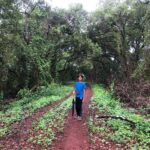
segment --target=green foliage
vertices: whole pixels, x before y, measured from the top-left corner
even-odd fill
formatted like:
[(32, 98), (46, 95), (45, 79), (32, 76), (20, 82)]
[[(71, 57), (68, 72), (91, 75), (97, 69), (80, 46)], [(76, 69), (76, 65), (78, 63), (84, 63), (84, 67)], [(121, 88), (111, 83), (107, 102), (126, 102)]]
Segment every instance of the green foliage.
[(90, 80), (107, 84), (110, 84), (113, 79), (119, 79), (132, 77), (136, 79), (144, 78), (149, 81), (149, 21), (149, 5), (143, 4), (135, 0), (121, 2), (109, 0), (108, 2), (104, 1), (95, 12), (91, 13), (86, 12), (80, 4), (72, 5), (68, 10), (60, 9), (52, 9), (43, 1), (34, 1), (30, 0), (26, 1), (12, 0), (14, 1), (5, 0), (1, 0), (0, 5), (2, 11), (1, 14), (1, 22), (0, 26), (1, 30), (0, 47), (0, 66), (1, 70), (0, 75), (0, 91), (2, 98), (15, 97), (20, 89), (31, 89), (35, 87), (44, 86), (48, 85), (53, 81), (57, 82), (69, 80), (74, 80), (78, 72), (84, 72)]
[(17, 98), (20, 99), (24, 98), (25, 97), (29, 97), (31, 95), (31, 91), (28, 89), (20, 89), (18, 93), (17, 94)]
[(8, 128), (7, 127), (5, 128), (0, 128), (0, 137), (1, 137), (7, 134), (8, 132)]
[[(103, 6), (98, 9), (93, 13), (91, 18), (92, 22), (88, 29), (89, 35), (93, 42), (98, 43), (102, 50), (101, 55), (104, 57), (99, 57), (98, 61), (95, 67), (97, 71), (97, 80), (106, 83), (110, 83), (114, 79), (130, 78), (134, 74), (137, 80), (138, 79), (142, 78), (143, 75), (145, 79), (149, 79), (148, 75), (149, 71), (148, 67), (149, 61), (147, 56), (142, 56), (145, 51), (146, 47), (150, 47), (149, 46), (148, 42), (145, 42), (147, 38), (149, 29), (148, 25), (149, 19), (148, 15), (149, 13), (149, 4), (142, 4), (135, 0), (131, 1), (127, 1), (121, 2), (115, 1), (109, 0), (111, 1), (104, 1), (102, 5)], [(140, 66), (142, 66), (144, 60), (144, 66), (143, 68), (141, 67), (138, 69), (138, 64), (142, 64)], [(106, 80), (101, 78), (104, 76), (109, 80), (105, 81)], [(139, 72), (137, 76), (136, 75), (136, 72)], [(106, 63), (107, 61), (107, 65), (105, 65)]]
[(1, 91), (0, 96), (0, 102), (1, 102), (4, 96), (3, 95), (3, 91)]
[[(68, 110), (71, 106), (71, 99), (68, 99), (56, 107), (51, 109), (45, 114), (35, 122), (33, 122), (33, 131), (32, 128), (30, 132), (31, 134), (29, 140), (29, 141), (40, 145), (43, 147), (49, 147), (47, 146), (51, 145), (53, 139), (54, 141), (56, 132), (63, 132), (64, 123), (64, 119), (67, 115)], [(33, 135), (32, 133), (34, 133), (34, 137), (31, 135)], [(40, 131), (40, 135), (39, 133)]]
[[(30, 116), (36, 109), (40, 108), (57, 101), (64, 97), (69, 91), (70, 93), (71, 87), (65, 86), (61, 86), (54, 84), (52, 85), (50, 85), (49, 88), (43, 87), (44, 88), (40, 91), (38, 91), (36, 92), (31, 94), (30, 97), (24, 97), (21, 99), (17, 101), (13, 102), (6, 106), (5, 105), (5, 110), (4, 107), (2, 111), (0, 111), (0, 123), (4, 124), (4, 129), (8, 128), (7, 129), (7, 131), (10, 131), (11, 129), (11, 124), (25, 118), (26, 117)], [(2, 130), (3, 132), (3, 128), (2, 126)], [(0, 136), (4, 136), (2, 135), (4, 134), (0, 135)], [(57, 93), (58, 91), (59, 93), (59, 94)]]
[(132, 127), (128, 122), (120, 120), (112, 119), (111, 118), (109, 119), (104, 123), (100, 120), (100, 122), (99, 123), (97, 119), (93, 124), (93, 120), (90, 120), (89, 127), (90, 125), (90, 130), (95, 133), (97, 131), (101, 130), (101, 128), (109, 128), (111, 129), (104, 130), (103, 135), (104, 135), (114, 141), (120, 143), (128, 143), (129, 148), (134, 147), (133, 143), (137, 143), (139, 147), (138, 148), (148, 149), (148, 147), (150, 143), (149, 139), (150, 135), (150, 121), (142, 116), (135, 114), (136, 111), (128, 109), (126, 109), (122, 107), (120, 102), (112, 97), (112, 94), (107, 91), (103, 88), (97, 85), (97, 86), (94, 87), (94, 91), (95, 95), (93, 98), (93, 103), (95, 104), (93, 109), (98, 109), (102, 114), (106, 115), (119, 116), (123, 118), (127, 118), (129, 120), (133, 121), (135, 124), (135, 128)]
[(96, 133), (103, 134), (101, 133), (105, 132), (106, 129), (102, 127), (95, 126), (93, 123), (93, 119), (92, 121), (90, 117), (88, 124), (89, 122), (88, 127), (89, 125), (89, 129), (92, 133)]
[(113, 135), (110, 134), (109, 136), (111, 140), (116, 142), (119, 143), (127, 143), (125, 142), (132, 140), (130, 139), (134, 138), (133, 134), (130, 130), (120, 129), (121, 130), (117, 130)]

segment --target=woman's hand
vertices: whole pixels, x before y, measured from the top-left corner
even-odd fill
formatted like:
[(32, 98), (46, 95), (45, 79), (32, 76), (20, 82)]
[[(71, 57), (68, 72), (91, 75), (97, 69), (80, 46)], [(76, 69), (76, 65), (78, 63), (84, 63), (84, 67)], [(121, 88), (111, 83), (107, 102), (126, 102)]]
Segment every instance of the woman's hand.
[(75, 93), (75, 89), (72, 93), (74, 96), (76, 92)]

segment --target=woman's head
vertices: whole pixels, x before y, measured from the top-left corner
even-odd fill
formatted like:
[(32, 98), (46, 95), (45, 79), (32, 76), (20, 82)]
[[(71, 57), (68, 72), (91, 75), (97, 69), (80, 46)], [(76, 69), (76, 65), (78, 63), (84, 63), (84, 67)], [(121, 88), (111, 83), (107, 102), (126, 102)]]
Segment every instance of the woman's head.
[(85, 77), (83, 73), (79, 73), (78, 78), (79, 81), (83, 81)]

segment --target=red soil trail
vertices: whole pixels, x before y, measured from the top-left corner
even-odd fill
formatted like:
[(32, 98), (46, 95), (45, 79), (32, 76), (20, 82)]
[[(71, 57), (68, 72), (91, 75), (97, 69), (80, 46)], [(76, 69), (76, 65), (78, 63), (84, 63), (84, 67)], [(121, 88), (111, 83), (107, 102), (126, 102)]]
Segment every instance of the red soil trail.
[(12, 126), (12, 132), (7, 135), (4, 137), (0, 138), (0, 150), (18, 150), (20, 149), (25, 150), (29, 149), (36, 150), (42, 150), (38, 148), (35, 145), (28, 142), (27, 141), (28, 137), (29, 139), (29, 130), (31, 129), (33, 121), (35, 121), (44, 115), (50, 109), (55, 107), (64, 101), (73, 94), (71, 93), (69, 94), (60, 100), (55, 102), (51, 104), (38, 109), (30, 116), (24, 119), (18, 123), (14, 123)]
[(85, 93), (85, 102), (83, 104), (83, 116), (82, 121), (79, 121), (73, 117), (72, 116), (71, 111), (69, 112), (68, 117), (66, 120), (65, 125), (64, 131), (64, 135), (62, 138), (61, 136), (57, 138), (57, 139), (54, 143), (50, 149), (53, 150), (89, 150), (90, 148), (88, 132), (87, 123), (86, 125), (88, 114), (88, 105), (89, 101), (93, 94), (92, 95), (92, 90), (89, 88), (88, 88)]

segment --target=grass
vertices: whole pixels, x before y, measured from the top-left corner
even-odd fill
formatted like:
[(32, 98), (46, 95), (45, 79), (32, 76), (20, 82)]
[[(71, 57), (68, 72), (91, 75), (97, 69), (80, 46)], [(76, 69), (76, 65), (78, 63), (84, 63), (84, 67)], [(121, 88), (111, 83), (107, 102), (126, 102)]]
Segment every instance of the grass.
[(56, 137), (56, 132), (63, 132), (64, 124), (64, 120), (70, 107), (71, 107), (71, 99), (69, 99), (65, 101), (58, 106), (50, 110), (43, 116), (37, 121), (35, 122), (33, 122), (33, 127), (30, 132), (30, 137), (28, 141), (34, 143), (34, 144), (38, 144), (42, 146), (43, 147), (48, 147)]
[(53, 84), (48, 87), (49, 88), (42, 87), (37, 91), (35, 93), (31, 93), (31, 94), (18, 100), (14, 102), (12, 102), (8, 105), (5, 106), (1, 112), (0, 110), (0, 137), (2, 137), (8, 133), (11, 129), (11, 124), (15, 122), (17, 122), (31, 115), (37, 109), (43, 107), (59, 100), (72, 90), (73, 89), (69, 86), (62, 86), (55, 84)]
[(111, 93), (107, 91), (103, 88), (98, 85), (94, 87), (94, 96), (91, 108), (92, 109), (97, 111), (96, 113), (102, 114), (103, 115), (120, 116), (123, 118), (126, 118), (136, 123), (136, 127), (134, 128), (128, 123), (124, 121), (117, 119), (110, 119), (104, 120), (105, 119), (98, 120), (97, 118), (95, 123), (92, 116), (91, 118), (90, 116), (89, 123), (89, 128), (92, 133), (100, 132), (102, 136), (103, 135), (109, 139), (117, 143), (120, 143), (125, 144), (128, 149), (133, 149), (136, 147), (140, 149), (141, 148), (144, 150), (149, 149), (150, 143), (150, 120), (147, 119), (143, 116), (135, 114), (133, 109), (126, 109), (122, 107), (120, 101), (114, 98), (113, 98)]

